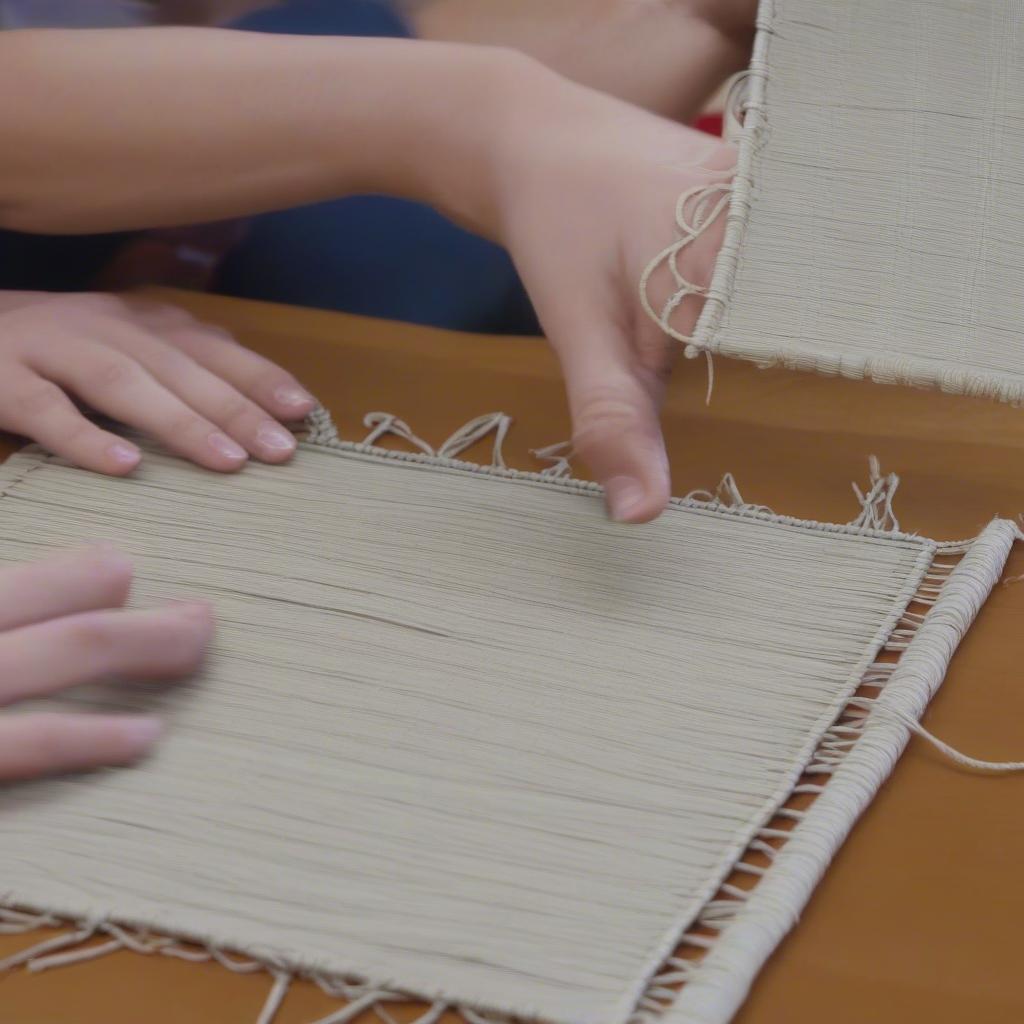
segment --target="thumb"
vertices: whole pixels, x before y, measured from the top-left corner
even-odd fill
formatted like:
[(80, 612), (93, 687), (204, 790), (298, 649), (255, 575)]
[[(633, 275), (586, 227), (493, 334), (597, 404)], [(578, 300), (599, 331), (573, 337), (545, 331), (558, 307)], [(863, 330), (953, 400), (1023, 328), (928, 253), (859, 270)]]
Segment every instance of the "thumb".
[(599, 483), (604, 486), (609, 517), (618, 522), (643, 523), (662, 513), (671, 495), (668, 462), (658, 415), (658, 386), (645, 382), (635, 366), (635, 356), (625, 338), (605, 325), (598, 333), (577, 334), (573, 345), (555, 345), (562, 363), (573, 426), (573, 444)]

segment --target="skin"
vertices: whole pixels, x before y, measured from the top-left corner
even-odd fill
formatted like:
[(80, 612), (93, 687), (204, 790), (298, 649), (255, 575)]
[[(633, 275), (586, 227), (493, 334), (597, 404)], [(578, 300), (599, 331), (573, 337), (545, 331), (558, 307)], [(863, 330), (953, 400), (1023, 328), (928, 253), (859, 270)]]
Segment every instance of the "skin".
[[(24, 231), (74, 233), (181, 225), (240, 216), (365, 191), (417, 198), (510, 250), (563, 368), (577, 449), (605, 487), (609, 514), (620, 522), (645, 522), (663, 510), (671, 488), (657, 411), (677, 349), (640, 309), (635, 286), (648, 259), (674, 239), (673, 209), (678, 195), (692, 186), (723, 181), (736, 158), (731, 150), (669, 119), (690, 116), (722, 76), (742, 65), (748, 30), (723, 27), (724, 3), (702, 13), (699, 4), (626, 2), (604, 5), (594, 31), (580, 32), (580, 3), (548, 7), (552, 34), (540, 37), (493, 5), (462, 40), (470, 0), (437, 0), (420, 11), (422, 35), (447, 42), (299, 38), (189, 29), (94, 31), (84, 47), (81, 34), (57, 31), (0, 33), (0, 227)], [(304, 417), (314, 401), (293, 378), (214, 329), (177, 311), (109, 297), (0, 294), (0, 427), (24, 434), (81, 466), (116, 475), (134, 470), (139, 450), (84, 418), (77, 401), (156, 436), (175, 451), (213, 470), (234, 471), (250, 457), (284, 462), (295, 448), (279, 424)], [(0, 706), (104, 677), (169, 678), (195, 670), (213, 626), (206, 605), (125, 612), (131, 567), (116, 551), (100, 550), (0, 571)], [(135, 761), (158, 739), (159, 721), (121, 716), (0, 715), (0, 781)], [(721, 240), (720, 225), (686, 250), (679, 268), (689, 280), (706, 284)], [(653, 55), (638, 75), (622, 39)], [(685, 333), (699, 310), (685, 305), (675, 323)]]
[[(735, 155), (692, 130), (576, 83), (515, 51), (471, 45), (398, 40), (283, 37), (205, 29), (92, 31), (88, 47), (77, 32), (14, 32), (0, 35), (0, 136), (8, 142), (0, 166), (0, 226), (29, 231), (87, 232), (200, 222), (359, 192), (381, 192), (426, 201), (472, 229), (505, 244), (517, 264), (565, 372), (577, 448), (606, 489), (610, 514), (619, 521), (645, 522), (663, 510), (670, 491), (657, 407), (675, 349), (640, 311), (635, 285), (648, 258), (673, 240), (673, 204), (684, 188), (720, 179)], [(709, 231), (685, 255), (688, 278), (706, 283), (720, 237)], [(54, 344), (45, 330), (28, 342), (37, 351)]]
[[(64, 555), (46, 561), (0, 570), (0, 708), (27, 699), (49, 695), (79, 684), (123, 676), (141, 680), (172, 680), (196, 671), (213, 628), (211, 610), (206, 604), (192, 603), (145, 611), (124, 611), (131, 578), (131, 563), (116, 551), (100, 548)], [(109, 765), (128, 765), (144, 755), (160, 734), (160, 721), (146, 716), (43, 714), (0, 715), (0, 782)]]
[(21, 291), (0, 296), (0, 428), (32, 439), (77, 465), (106, 474), (123, 475), (137, 468), (142, 454), (134, 444), (99, 427), (84, 415), (71, 397), (81, 400), (95, 410), (160, 439), (167, 448), (207, 468), (227, 473), (240, 469), (251, 456), (268, 463), (286, 462), (296, 450), (295, 436), (281, 423), (302, 419), (316, 403), (290, 374), (240, 345), (218, 328), (201, 323), (177, 308), (129, 302), (116, 296), (97, 294), (55, 296)]

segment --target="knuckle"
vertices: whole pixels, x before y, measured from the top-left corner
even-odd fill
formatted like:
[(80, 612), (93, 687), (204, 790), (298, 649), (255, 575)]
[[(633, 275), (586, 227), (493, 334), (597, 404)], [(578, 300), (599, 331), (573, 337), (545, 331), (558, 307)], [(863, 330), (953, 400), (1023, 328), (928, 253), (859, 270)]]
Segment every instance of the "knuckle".
[(67, 400), (65, 394), (59, 386), (49, 381), (38, 379), (34, 384), (26, 388), (15, 396), (14, 401), (15, 408), (19, 418), (31, 421), (45, 416), (56, 409), (62, 408)]
[(166, 428), (167, 437), (174, 438), (193, 439), (210, 431), (211, 425), (200, 415), (190, 410), (171, 415), (167, 421)]
[(118, 651), (117, 635), (111, 625), (105, 618), (98, 615), (83, 615), (76, 620), (68, 623), (66, 639), (70, 649), (80, 658), (83, 665), (94, 671), (107, 671), (114, 665)]
[(676, 351), (665, 343), (665, 339), (644, 334), (635, 340), (638, 364), (647, 373), (659, 379), (667, 379), (671, 374), (674, 367)]
[(33, 716), (31, 733), (34, 758), (41, 764), (46, 765), (61, 764), (66, 754), (67, 728), (56, 716), (46, 715)]
[(191, 356), (197, 356), (212, 344), (237, 344), (229, 333), (219, 327), (190, 319), (186, 320), (176, 320), (167, 322), (162, 333), (164, 340), (179, 350)]
[(237, 427), (255, 418), (256, 411), (250, 402), (235, 392), (226, 393), (218, 405), (218, 420), (224, 427)]
[(634, 428), (638, 418), (635, 402), (616, 389), (595, 389), (579, 401), (576, 412), (573, 442), (582, 451), (601, 442), (610, 435), (618, 434)]
[(68, 419), (68, 423), (61, 428), (61, 438), (65, 444), (74, 445), (87, 439), (94, 433), (95, 429), (82, 415), (76, 414)]
[(135, 365), (131, 360), (111, 358), (100, 360), (91, 370), (90, 375), (94, 386), (102, 391), (115, 390), (131, 382), (135, 374)]
[(144, 364), (148, 370), (162, 380), (167, 379), (175, 380), (187, 375), (190, 370), (194, 369), (194, 360), (164, 339), (159, 338), (149, 347)]

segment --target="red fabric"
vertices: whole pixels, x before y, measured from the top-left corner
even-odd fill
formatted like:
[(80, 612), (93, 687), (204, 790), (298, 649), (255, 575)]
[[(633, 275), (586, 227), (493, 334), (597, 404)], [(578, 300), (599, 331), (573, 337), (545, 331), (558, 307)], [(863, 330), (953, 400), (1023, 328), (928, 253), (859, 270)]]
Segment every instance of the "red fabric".
[(723, 116), (720, 114), (707, 114), (700, 117), (696, 122), (695, 127), (702, 131), (717, 137), (721, 137), (723, 128)]

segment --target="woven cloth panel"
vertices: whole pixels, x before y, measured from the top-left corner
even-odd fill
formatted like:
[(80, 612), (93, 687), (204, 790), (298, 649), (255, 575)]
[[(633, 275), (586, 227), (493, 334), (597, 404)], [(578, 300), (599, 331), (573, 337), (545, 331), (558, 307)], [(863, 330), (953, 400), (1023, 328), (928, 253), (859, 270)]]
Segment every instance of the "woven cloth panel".
[[(917, 717), (1000, 570), (1015, 533), (1010, 523), (993, 523), (952, 572), (935, 542), (914, 536), (788, 520), (754, 509), (676, 500), (659, 521), (641, 528), (609, 524), (594, 486), (338, 444), (302, 446), (293, 464), (223, 478), (152, 451), (133, 478), (111, 481), (38, 453), (21, 453), (0, 470), (0, 565), (99, 537), (117, 543), (137, 560), (136, 604), (192, 594), (215, 602), (220, 625), (212, 660), (195, 684), (168, 688), (115, 686), (86, 689), (64, 701), (81, 708), (153, 708), (168, 717), (170, 733), (155, 757), (136, 769), (0, 788), (0, 905), (55, 913), (80, 922), (115, 922), (251, 955), (281, 970), (350, 977), (430, 999), (573, 1024), (622, 1024), (650, 994), (649, 982), (812, 762), (839, 767), (768, 873), (687, 983), (675, 1012), (681, 1020), (726, 1020), (767, 954), (794, 919), (838, 843), (885, 776), (909, 735), (881, 702)], [(850, 732), (829, 732), (885, 647), (905, 652), (851, 754)], [(903, 616), (915, 596), (935, 605), (918, 629)]]
[(1018, 403), (1024, 396), (1024, 173), (1024, 5), (1014, 0), (762, 0), (754, 57), (741, 101), (740, 157), (725, 242), (694, 342), (698, 347), (757, 362), (989, 396)]

